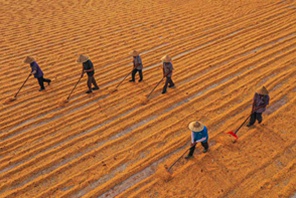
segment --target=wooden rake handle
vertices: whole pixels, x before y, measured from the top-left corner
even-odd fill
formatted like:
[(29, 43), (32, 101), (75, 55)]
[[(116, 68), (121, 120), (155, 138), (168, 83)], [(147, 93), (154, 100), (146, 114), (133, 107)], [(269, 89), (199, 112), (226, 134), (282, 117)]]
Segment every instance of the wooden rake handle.
[(163, 80), (164, 78), (163, 76), (162, 78), (152, 90), (147, 97), (147, 100), (153, 92), (159, 85)]
[(116, 90), (122, 83), (122, 82), (133, 72), (129, 72), (122, 80), (116, 87)]
[(167, 169), (168, 173), (172, 167), (184, 156), (184, 154), (188, 152), (188, 150), (189, 150), (193, 147), (188, 148), (190, 149), (186, 149), (186, 150), (173, 164)]
[(247, 121), (251, 115), (249, 115), (246, 119), (238, 128), (234, 133), (235, 135)]
[(30, 73), (24, 82), (15, 95), (14, 98), (16, 98), (18, 94), (25, 84), (31, 75), (31, 73)]
[(67, 98), (68, 101), (70, 97), (73, 92), (79, 83), (82, 78), (82, 76), (81, 76), (78, 81), (75, 85), (74, 87)]

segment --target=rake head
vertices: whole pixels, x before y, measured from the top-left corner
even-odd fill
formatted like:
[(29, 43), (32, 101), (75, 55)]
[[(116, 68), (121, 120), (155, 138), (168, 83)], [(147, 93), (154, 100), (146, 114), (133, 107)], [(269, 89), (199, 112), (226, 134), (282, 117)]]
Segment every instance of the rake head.
[(109, 93), (111, 94), (119, 90), (116, 88), (115, 88), (111, 90), (110, 91)]
[(142, 105), (146, 105), (149, 101), (150, 100), (146, 97), (141, 96), (143, 97), (139, 97), (138, 96), (139, 102), (140, 100)]
[(107, 88), (108, 94), (111, 94), (118, 91), (118, 88), (116, 87), (114, 88)]
[(173, 174), (172, 170), (170, 169), (166, 169), (167, 173), (171, 175)]
[(69, 104), (69, 99), (68, 98), (65, 100), (63, 100), (59, 102), (59, 107), (65, 107), (68, 102)]
[(157, 177), (158, 177), (165, 182), (167, 182), (171, 180), (172, 179), (173, 179), (172, 173), (167, 170), (167, 166), (165, 164), (164, 168), (163, 166), (159, 166), (156, 171), (156, 173)]
[(230, 131), (226, 133), (234, 137), (236, 141), (238, 138), (238, 136), (236, 135), (237, 134), (232, 131)]
[(5, 105), (10, 103), (16, 100), (18, 98), (14, 97), (12, 98), (10, 98), (6, 100), (3, 104), (5, 104)]

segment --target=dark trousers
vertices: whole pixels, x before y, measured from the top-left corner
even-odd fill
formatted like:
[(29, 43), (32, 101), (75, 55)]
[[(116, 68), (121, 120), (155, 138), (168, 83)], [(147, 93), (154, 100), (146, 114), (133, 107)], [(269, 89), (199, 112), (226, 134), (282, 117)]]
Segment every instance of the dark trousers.
[(134, 69), (133, 68), (132, 75), (132, 80), (135, 81), (135, 76), (138, 71), (139, 73), (140, 79), (138, 80), (142, 80), (143, 78), (142, 70)]
[[(190, 148), (190, 151), (188, 155), (191, 156), (192, 156), (195, 150), (196, 146), (196, 144)], [(206, 151), (209, 147), (208, 142), (201, 142), (201, 144), (204, 148)]]
[(45, 89), (44, 84), (44, 82), (48, 82), (48, 83), (52, 81), (49, 79), (43, 78), (43, 76), (39, 78), (37, 78), (37, 79), (41, 89)]
[(89, 76), (88, 75), (87, 85), (90, 91), (91, 89), (92, 91), (91, 85), (93, 84), (95, 88), (99, 88), (93, 75)]
[(262, 118), (262, 113), (257, 113), (255, 112), (251, 114), (250, 118), (249, 125), (253, 125), (254, 124), (257, 119), (259, 124), (260, 123), (261, 123), (263, 119)]
[(174, 84), (171, 78), (172, 77), (166, 77), (166, 79), (165, 84), (163, 88), (163, 92), (166, 92), (168, 84), (169, 84), (170, 87), (174, 86)]

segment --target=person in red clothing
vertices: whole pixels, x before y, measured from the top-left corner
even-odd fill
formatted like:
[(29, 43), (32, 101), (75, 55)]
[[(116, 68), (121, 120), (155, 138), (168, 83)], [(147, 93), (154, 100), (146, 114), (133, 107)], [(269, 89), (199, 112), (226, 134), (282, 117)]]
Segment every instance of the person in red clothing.
[(45, 82), (47, 82), (49, 86), (51, 82), (51, 80), (43, 77), (44, 75), (40, 67), (37, 63), (33, 57), (27, 56), (25, 60), (24, 59), (24, 63), (26, 63), (30, 64), (31, 70), (31, 75), (33, 74), (36, 79), (37, 77), (38, 82), (40, 86), (39, 92), (40, 91), (41, 91), (45, 90), (44, 83)]
[(257, 120), (259, 124), (263, 121), (262, 114), (266, 109), (266, 107), (269, 103), (269, 99), (270, 100), (268, 93), (269, 94), (267, 89), (264, 86), (256, 92), (253, 99), (252, 112), (251, 114), (249, 123), (246, 125), (249, 127), (253, 125), (254, 125), (255, 121)]

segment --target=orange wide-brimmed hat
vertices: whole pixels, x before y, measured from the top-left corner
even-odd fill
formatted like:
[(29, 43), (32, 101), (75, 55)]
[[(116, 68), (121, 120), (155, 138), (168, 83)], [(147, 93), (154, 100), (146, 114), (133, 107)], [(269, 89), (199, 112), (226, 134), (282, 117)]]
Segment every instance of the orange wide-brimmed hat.
[(194, 132), (199, 132), (203, 130), (204, 129), (204, 125), (198, 121), (195, 121), (191, 122), (188, 126), (189, 129)]
[(28, 63), (29, 64), (35, 61), (35, 59), (33, 57), (29, 56), (28, 55), (24, 61), (24, 63)]
[(269, 93), (265, 86), (264, 86), (258, 90), (257, 93), (261, 95), (268, 95)]
[(171, 62), (172, 59), (171, 58), (169, 55), (166, 55), (162, 57), (161, 60), (166, 63)]
[(130, 55), (134, 56), (138, 56), (139, 54), (139, 52), (135, 50), (134, 50), (130, 52)]
[(81, 54), (78, 59), (77, 62), (79, 63), (83, 63), (87, 61), (88, 59), (89, 61), (89, 57), (85, 55), (83, 55)]

